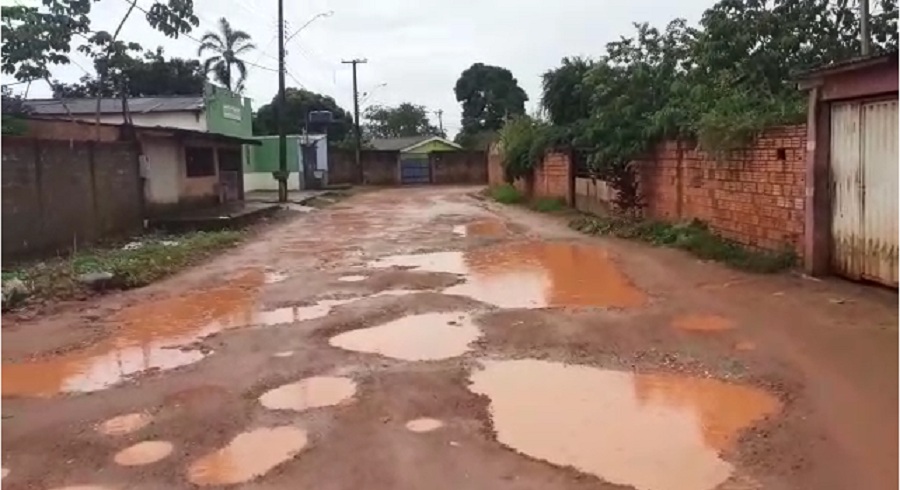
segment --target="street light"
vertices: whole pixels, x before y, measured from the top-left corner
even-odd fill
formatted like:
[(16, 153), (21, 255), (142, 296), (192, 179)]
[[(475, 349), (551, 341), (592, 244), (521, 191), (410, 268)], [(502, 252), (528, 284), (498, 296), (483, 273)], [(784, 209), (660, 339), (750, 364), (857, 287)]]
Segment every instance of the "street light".
[(361, 95), (363, 96), (361, 100), (360, 99), (360, 104), (361, 104), (367, 101), (374, 93), (377, 89), (385, 87), (388, 83), (384, 82), (377, 85), (371, 89), (367, 92), (365, 92)]
[(335, 11), (328, 11), (323, 13), (320, 13), (314, 16), (291, 34), (287, 38), (284, 43), (287, 43), (304, 29), (317, 19), (320, 18), (329, 17), (333, 15)]

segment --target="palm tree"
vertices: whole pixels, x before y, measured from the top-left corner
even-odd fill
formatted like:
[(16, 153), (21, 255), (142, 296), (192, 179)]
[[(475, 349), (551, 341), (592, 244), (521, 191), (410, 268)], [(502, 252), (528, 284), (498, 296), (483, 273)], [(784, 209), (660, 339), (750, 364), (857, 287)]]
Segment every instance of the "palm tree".
[[(220, 32), (208, 32), (202, 36), (198, 52), (199, 57), (206, 51), (212, 51), (213, 55), (205, 60), (203, 65), (204, 73), (212, 71), (216, 80), (231, 91), (238, 93), (242, 91), (247, 74), (245, 62), (237, 57), (255, 48), (248, 33), (240, 30), (233, 30), (227, 19), (223, 17), (219, 21)], [(232, 77), (232, 68), (236, 68), (239, 75), (236, 81)]]

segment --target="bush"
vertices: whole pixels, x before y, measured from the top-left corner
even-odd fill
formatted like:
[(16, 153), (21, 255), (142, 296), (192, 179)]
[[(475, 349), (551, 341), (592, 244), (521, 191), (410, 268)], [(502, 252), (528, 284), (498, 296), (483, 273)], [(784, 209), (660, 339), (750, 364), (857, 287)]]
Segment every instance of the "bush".
[(531, 206), (535, 211), (542, 212), (555, 212), (565, 208), (565, 205), (561, 199), (555, 198), (539, 198), (533, 202)]
[(570, 222), (570, 227), (589, 234), (614, 236), (620, 238), (635, 239), (657, 245), (665, 245), (685, 250), (704, 260), (713, 260), (726, 263), (736, 268), (753, 272), (768, 273), (780, 271), (791, 267), (796, 263), (797, 257), (793, 251), (786, 249), (780, 252), (770, 252), (750, 250), (735, 242), (722, 238), (714, 233), (703, 223), (697, 220), (686, 223), (677, 224), (620, 217), (595, 217), (583, 216)]
[(512, 184), (504, 184), (491, 188), (490, 195), (496, 201), (505, 204), (513, 204), (521, 202), (525, 198)]

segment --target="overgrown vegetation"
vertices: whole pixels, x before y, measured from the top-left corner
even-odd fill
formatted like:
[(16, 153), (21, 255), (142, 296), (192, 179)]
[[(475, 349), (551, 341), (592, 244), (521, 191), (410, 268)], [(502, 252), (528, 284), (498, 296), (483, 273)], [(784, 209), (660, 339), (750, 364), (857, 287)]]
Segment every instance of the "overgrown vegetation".
[(565, 204), (560, 198), (539, 198), (530, 203), (530, 207), (534, 210), (540, 212), (548, 213), (560, 211), (566, 208)]
[[(607, 44), (605, 52), (596, 58), (563, 58), (561, 65), (543, 74), (541, 105), (547, 121), (522, 116), (509, 120), (501, 133), (508, 179), (526, 175), (549, 148), (566, 147), (583, 156), (592, 174), (609, 182), (618, 193), (619, 210), (632, 210), (641, 204), (632, 162), (665, 138), (690, 138), (696, 140), (702, 149), (719, 154), (745, 145), (766, 127), (803, 121), (805, 117), (805, 95), (792, 79), (798, 72), (832, 62), (848, 59), (859, 54), (859, 26), (855, 3), (844, 0), (721, 0), (704, 13), (698, 26), (689, 26), (683, 18), (674, 20), (661, 30), (644, 23), (635, 25), (636, 34)], [(872, 44), (875, 52), (898, 48), (897, 0), (877, 0), (870, 21)]]
[(514, 204), (522, 202), (524, 200), (524, 196), (511, 184), (502, 184), (504, 185), (495, 186), (489, 189), (491, 199), (504, 204)]
[(595, 235), (607, 235), (622, 238), (639, 240), (656, 245), (670, 246), (688, 251), (701, 259), (720, 261), (739, 269), (755, 272), (766, 273), (776, 272), (792, 267), (797, 261), (796, 255), (791, 249), (776, 253), (750, 250), (735, 242), (722, 238), (714, 233), (703, 223), (696, 220), (686, 223), (676, 224), (619, 217), (605, 217), (583, 216), (570, 221), (569, 226), (584, 233)]
[(241, 231), (226, 230), (211, 232), (194, 232), (176, 235), (150, 235), (139, 237), (128, 243), (112, 247), (86, 249), (68, 257), (33, 263), (3, 271), (2, 278), (4, 283), (18, 278), (27, 288), (29, 297), (38, 300), (67, 300), (86, 294), (89, 290), (86, 285), (79, 281), (79, 276), (90, 273), (110, 273), (111, 277), (108, 282), (110, 287), (125, 289), (143, 286), (167, 276), (237, 242), (243, 236)]

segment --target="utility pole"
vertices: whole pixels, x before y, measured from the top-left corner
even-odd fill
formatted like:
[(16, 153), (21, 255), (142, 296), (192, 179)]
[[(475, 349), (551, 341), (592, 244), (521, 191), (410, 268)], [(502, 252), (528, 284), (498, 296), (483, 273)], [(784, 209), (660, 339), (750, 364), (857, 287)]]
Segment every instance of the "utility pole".
[(357, 82), (357, 65), (361, 63), (363, 64), (368, 63), (366, 59), (358, 59), (342, 60), (342, 64), (351, 64), (353, 72), (353, 85), (355, 133), (355, 161), (359, 175), (360, 183), (363, 184), (364, 175), (361, 163), (361, 135), (359, 109), (359, 98)]
[(279, 63), (278, 78), (279, 87), (277, 109), (279, 161), (279, 169), (276, 175), (278, 182), (278, 199), (280, 203), (287, 203), (288, 197), (287, 180), (288, 176), (286, 156), (286, 107), (285, 84), (285, 40), (284, 31), (283, 0), (278, 0), (278, 36), (279, 46), (278, 59)]
[(435, 111), (436, 116), (437, 115), (439, 123), (439, 129), (442, 135), (444, 133), (442, 121), (442, 116), (444, 111), (441, 109), (439, 109)]
[(870, 54), (869, 23), (869, 4), (868, 0), (859, 0), (860, 26), (861, 55), (865, 56)]

